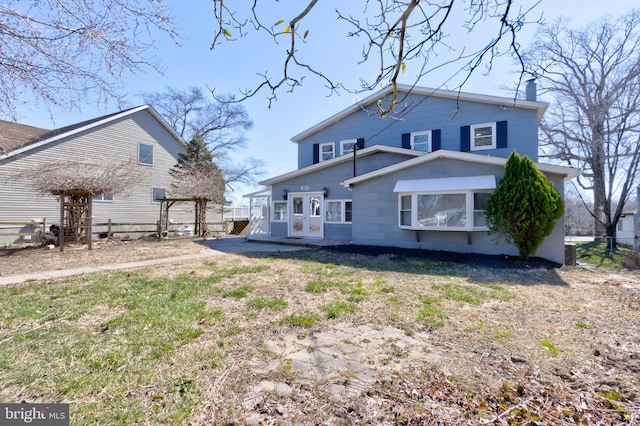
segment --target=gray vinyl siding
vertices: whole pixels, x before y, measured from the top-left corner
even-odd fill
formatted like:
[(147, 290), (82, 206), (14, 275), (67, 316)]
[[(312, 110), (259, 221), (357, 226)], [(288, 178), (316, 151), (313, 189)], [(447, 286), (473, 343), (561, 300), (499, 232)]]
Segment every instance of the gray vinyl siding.
[[(133, 161), (137, 163), (137, 151), (138, 143), (151, 144), (154, 148), (154, 166), (137, 165), (146, 170), (145, 177), (125, 195), (115, 195), (113, 202), (94, 201), (93, 206), (94, 223), (105, 222), (109, 219), (119, 223), (154, 223), (159, 219), (160, 204), (152, 203), (152, 188), (157, 187), (169, 189), (171, 178), (168, 172), (177, 162), (177, 156), (184, 148), (147, 110), (143, 110), (119, 119), (0, 161), (0, 221), (20, 221), (46, 218), (48, 223), (57, 223), (59, 219), (59, 203), (55, 196), (37, 194), (22, 173), (43, 163), (62, 160), (77, 161), (98, 161), (106, 159), (113, 161)], [(176, 203), (170, 210), (170, 218), (177, 222), (194, 222), (193, 206), (189, 203)]]
[[(346, 179), (353, 177), (353, 161), (348, 161), (297, 177), (279, 182), (272, 186), (273, 201), (283, 201), (283, 189), (291, 193), (298, 192), (321, 192), (326, 188), (328, 195), (324, 200), (348, 200), (352, 198), (352, 192), (340, 184)], [(362, 174), (388, 166), (408, 159), (408, 156), (385, 153), (377, 153), (358, 158), (356, 165), (357, 173)], [(343, 224), (325, 223), (324, 228), (324, 239), (351, 240), (351, 224)], [(272, 236), (287, 236), (287, 226), (281, 226), (282, 222), (272, 222), (271, 232)]]
[[(397, 180), (491, 175), (495, 175), (497, 180), (501, 179), (504, 173), (504, 167), (442, 159), (406, 169), (362, 182), (354, 186), (352, 192), (353, 208), (352, 243), (359, 245), (388, 246), (468, 253), (517, 255), (518, 251), (514, 245), (501, 242), (497, 244), (487, 232), (477, 231), (470, 232), (458, 231), (439, 232), (435, 231), (421, 231), (401, 229), (398, 224), (398, 194), (393, 192)], [(537, 256), (559, 263), (564, 263), (564, 227), (563, 218), (557, 222), (553, 233), (542, 243), (537, 252)], [(563, 176), (548, 176), (560, 194), (563, 194)]]
[(336, 152), (339, 152), (339, 141), (348, 139), (365, 138), (365, 148), (378, 144), (402, 148), (402, 133), (441, 129), (441, 148), (460, 152), (460, 127), (464, 126), (502, 121), (507, 121), (508, 133), (508, 148), (477, 151), (484, 155), (507, 157), (514, 149), (521, 155), (526, 155), (536, 163), (538, 159), (538, 116), (536, 110), (506, 107), (492, 104), (440, 98), (426, 98), (420, 95), (409, 95), (406, 102), (407, 107), (401, 119), (382, 119), (375, 114), (370, 115), (365, 111), (359, 110), (339, 121), (313, 134), (298, 143), (298, 169), (313, 164), (313, 145), (318, 143), (335, 142)]

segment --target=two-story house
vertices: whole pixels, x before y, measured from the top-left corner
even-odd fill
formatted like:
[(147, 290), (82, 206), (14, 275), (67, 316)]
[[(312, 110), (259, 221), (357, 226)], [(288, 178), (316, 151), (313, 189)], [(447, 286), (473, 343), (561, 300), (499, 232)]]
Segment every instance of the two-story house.
[[(44, 129), (0, 120), (0, 243), (11, 243), (16, 240), (15, 233), (30, 233), (42, 228), (37, 225), (16, 225), (11, 223), (47, 220), (48, 224), (57, 223), (60, 216), (59, 197), (37, 193), (29, 180), (24, 177), (24, 173), (46, 163), (65, 161), (74, 162), (78, 161), (98, 163), (110, 161), (115, 162), (133, 161), (139, 169), (145, 172), (126, 194), (102, 194), (93, 199), (94, 224), (111, 222), (126, 224), (117, 228), (116, 232), (138, 236), (152, 233), (160, 216), (161, 200), (169, 193), (172, 180), (169, 170), (177, 164), (179, 154), (185, 151), (185, 142), (150, 105), (143, 105), (52, 130)], [(194, 208), (192, 203), (180, 203), (171, 209), (171, 218), (177, 222), (194, 222)], [(105, 227), (96, 227), (93, 232), (103, 232)]]
[[(486, 201), (503, 175), (507, 157), (514, 151), (529, 157), (563, 195), (565, 180), (577, 177), (577, 170), (566, 167), (538, 163), (538, 124), (548, 105), (535, 99), (535, 82), (529, 82), (526, 100), (416, 87), (400, 86), (401, 97), (410, 90), (397, 117), (382, 119), (375, 113), (374, 105), (390, 97), (391, 89), (382, 90), (291, 138), (298, 148), (298, 169), (260, 182), (270, 190), (269, 232), (272, 237), (313, 238), (347, 241), (359, 245), (389, 246), (470, 253), (518, 255), (515, 246), (497, 242), (488, 234), (483, 211)], [(560, 263), (564, 262), (564, 227), (561, 219), (553, 232), (540, 246), (536, 255)]]

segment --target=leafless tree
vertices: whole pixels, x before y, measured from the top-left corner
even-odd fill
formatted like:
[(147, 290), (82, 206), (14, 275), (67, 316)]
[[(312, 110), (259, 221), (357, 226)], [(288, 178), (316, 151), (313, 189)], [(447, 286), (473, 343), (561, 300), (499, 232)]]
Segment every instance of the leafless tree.
[(229, 98), (224, 96), (221, 102), (213, 98), (212, 93), (206, 94), (201, 88), (193, 87), (182, 90), (170, 87), (166, 87), (165, 92), (145, 93), (141, 94), (144, 101), (154, 107), (180, 136), (189, 142), (196, 137), (202, 138), (213, 157), (213, 161), (222, 171), (225, 180), (229, 185), (235, 182), (244, 183), (251, 183), (263, 173), (264, 164), (261, 160), (250, 158), (245, 162), (240, 164), (234, 162), (233, 155), (246, 147), (247, 143), (244, 132), (252, 128), (253, 124), (243, 106), (232, 102), (226, 102)]
[(41, 0), (35, 1), (3, 0), (0, 5), (0, 109), (4, 115), (15, 120), (16, 105), (27, 101), (27, 96), (33, 96), (37, 102), (42, 102), (47, 106), (79, 107), (86, 103), (89, 94), (96, 95), (98, 100), (108, 98), (121, 99), (120, 84), (124, 75), (130, 72), (160, 70), (158, 58), (154, 57), (155, 39), (164, 34), (178, 41), (172, 17), (163, 0)]
[(215, 208), (221, 208), (224, 204), (225, 180), (221, 172), (217, 167), (205, 164), (195, 160), (189, 160), (172, 169), (171, 174), (173, 178), (169, 197), (193, 200), (195, 207), (195, 235), (200, 236), (206, 236), (208, 232), (207, 221), (207, 209), (212, 203)]
[[(217, 28), (212, 47), (216, 49), (223, 42), (245, 38), (254, 30), (270, 37), (276, 45), (281, 42), (286, 45), (281, 71), (272, 76), (266, 71), (260, 74), (261, 80), (256, 87), (243, 90), (241, 100), (250, 97), (265, 89), (269, 94), (269, 104), (277, 98), (277, 93), (282, 90), (293, 91), (307, 75), (318, 77), (332, 94), (344, 87), (331, 75), (331, 71), (323, 68), (323, 56), (314, 51), (313, 59), (305, 59), (304, 45), (318, 31), (337, 32), (341, 24), (346, 24), (346, 36), (363, 40), (362, 51), (354, 51), (354, 57), (361, 55), (360, 64), (374, 63), (375, 72), (369, 76), (362, 76), (360, 87), (345, 89), (356, 92), (370, 91), (390, 84), (395, 90), (400, 79), (408, 69), (412, 69), (412, 80), (415, 85), (441, 67), (455, 65), (458, 73), (462, 73), (462, 84), (478, 69), (490, 70), (497, 55), (511, 54), (520, 59), (520, 46), (516, 40), (517, 33), (526, 23), (527, 15), (539, 2), (535, 0), (524, 1), (528, 6), (518, 6), (518, 0), (475, 0), (468, 2), (449, 0), (422, 1), (418, 0), (388, 0), (344, 2), (335, 10), (337, 23), (322, 22), (321, 27), (309, 29), (309, 19), (323, 4), (317, 0), (304, 1), (292, 11), (290, 5), (287, 15), (274, 22), (266, 22), (268, 14), (264, 7), (276, 8), (272, 2), (255, 0), (247, 3), (213, 1)], [(494, 33), (485, 40), (474, 40), (469, 38), (457, 46), (448, 43), (450, 35), (472, 34), (479, 27), (489, 27)], [(396, 106), (402, 102), (405, 97), (394, 90), (390, 101), (377, 104), (377, 113), (383, 116), (393, 113)], [(325, 54), (345, 46), (325, 46)], [(358, 14), (348, 11), (360, 7)]]
[(554, 100), (542, 123), (544, 141), (541, 147), (545, 157), (567, 163), (582, 170), (583, 174), (578, 179), (579, 187), (593, 192), (594, 206), (591, 212), (595, 219), (595, 234), (615, 238), (617, 223), (639, 176), (640, 148), (640, 11), (634, 10), (616, 20), (607, 17), (580, 30), (572, 30), (565, 18), (541, 27), (533, 44), (523, 55), (528, 71), (536, 77), (541, 89), (553, 96)]

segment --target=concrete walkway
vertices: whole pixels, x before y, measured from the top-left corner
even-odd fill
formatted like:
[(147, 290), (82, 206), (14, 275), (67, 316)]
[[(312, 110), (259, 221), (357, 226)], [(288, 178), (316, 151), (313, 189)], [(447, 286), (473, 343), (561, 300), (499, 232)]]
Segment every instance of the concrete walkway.
[(0, 286), (21, 283), (30, 280), (46, 280), (88, 273), (92, 273), (104, 271), (130, 269), (157, 265), (161, 264), (205, 258), (213, 256), (237, 253), (267, 253), (288, 252), (308, 249), (308, 247), (295, 245), (287, 245), (263, 242), (259, 243), (246, 241), (244, 237), (231, 237), (227, 238), (214, 239), (205, 241), (206, 246), (210, 248), (198, 253), (178, 256), (123, 263), (91, 266), (70, 269), (49, 271), (34, 273), (9, 276), (0, 276)]

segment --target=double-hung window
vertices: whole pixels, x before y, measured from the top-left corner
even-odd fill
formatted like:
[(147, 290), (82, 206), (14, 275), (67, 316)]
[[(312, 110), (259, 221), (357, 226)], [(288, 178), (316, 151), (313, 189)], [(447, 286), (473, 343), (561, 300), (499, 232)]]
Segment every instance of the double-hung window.
[(154, 162), (154, 148), (152, 144), (138, 143), (138, 164), (153, 166)]
[(352, 223), (352, 200), (325, 200), (325, 223)]
[(429, 179), (398, 181), (394, 189), (398, 194), (398, 225), (402, 229), (456, 231), (487, 230), (484, 208), (496, 185), (494, 176), (476, 176), (472, 177)]
[(418, 151), (427, 152), (432, 152), (432, 145), (431, 141), (432, 131), (423, 131), (421, 132), (417, 132), (411, 133), (410, 140), (411, 145), (411, 149)]
[(331, 159), (335, 157), (335, 146), (334, 142), (330, 142), (326, 143), (322, 143), (319, 145), (320, 155), (319, 161), (326, 161)]
[(348, 140), (344, 140), (340, 141), (340, 147), (341, 151), (340, 154), (343, 155), (348, 154), (352, 154), (354, 150), (357, 143), (357, 139), (352, 139)]
[(474, 125), (470, 125), (471, 139), (471, 150), (496, 149), (496, 122), (493, 123), (489, 123)]
[(273, 206), (273, 221), (278, 222), (286, 222), (287, 220), (287, 202), (285, 201), (274, 201)]

